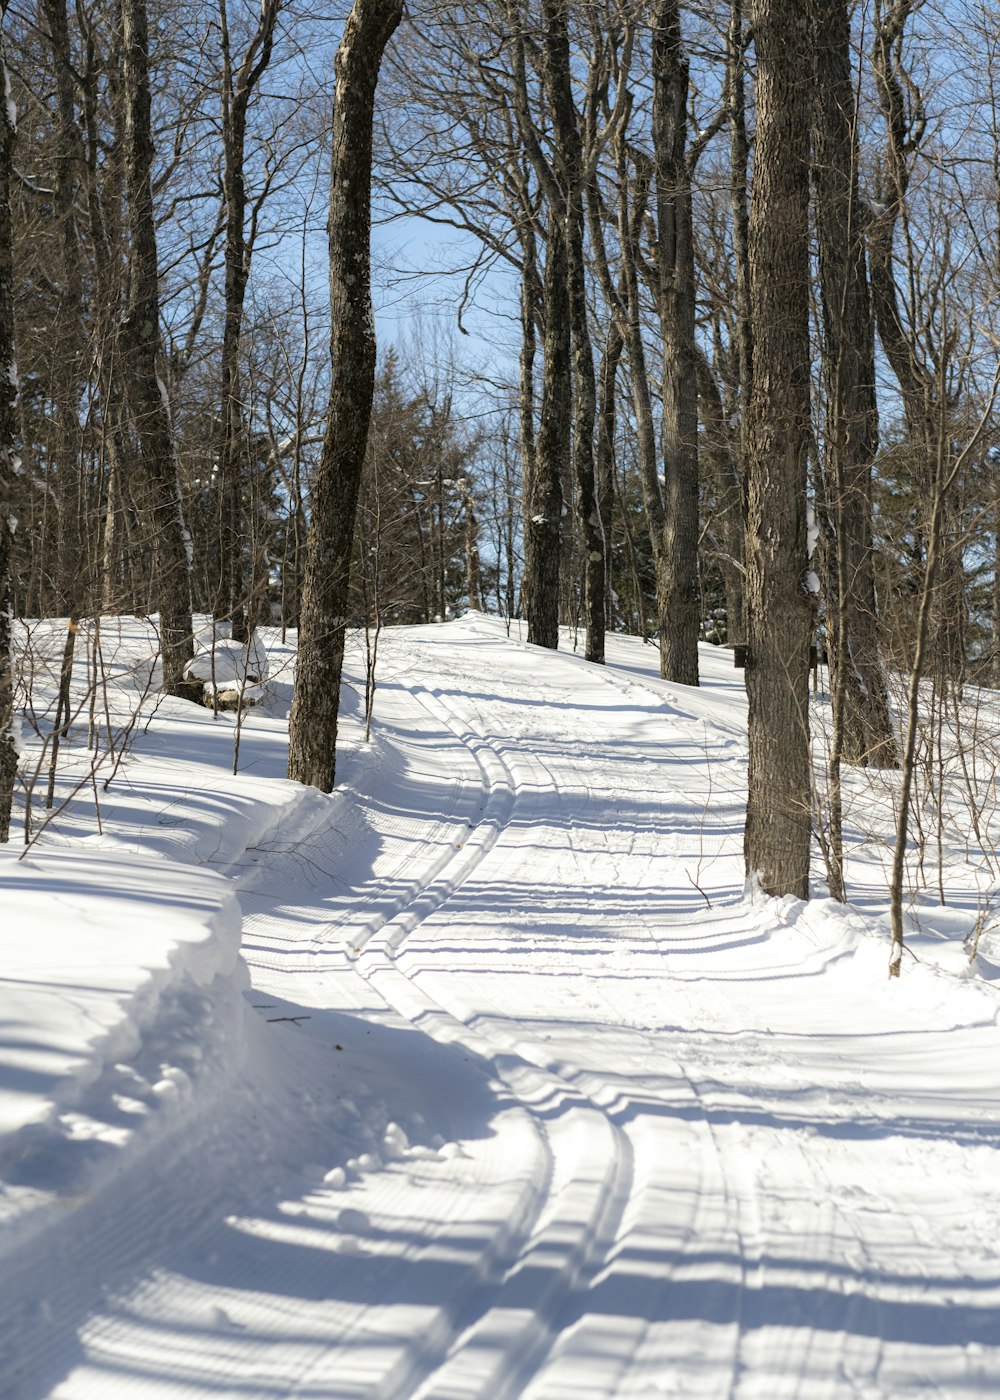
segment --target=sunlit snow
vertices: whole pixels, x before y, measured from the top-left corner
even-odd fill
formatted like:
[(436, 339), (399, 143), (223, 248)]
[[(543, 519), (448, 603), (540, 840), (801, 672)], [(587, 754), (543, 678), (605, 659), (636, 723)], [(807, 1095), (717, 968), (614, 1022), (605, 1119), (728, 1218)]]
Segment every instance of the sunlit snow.
[[(270, 632), (252, 662), (264, 702), (240, 716), (239, 775), (232, 776), (235, 716), (159, 697), (149, 688), (154, 629), (126, 621), (102, 624), (112, 733), (131, 735), (128, 756), (88, 777), (86, 676), (50, 822), (21, 861), (20, 832), (0, 857), (0, 1387), (5, 1400), (323, 1397), (393, 1400), (648, 1400), (661, 1396), (804, 1400), (1000, 1394), (1000, 1035), (990, 932), (972, 965), (963, 946), (992, 888), (957, 841), (943, 856), (946, 905), (916, 901), (903, 978), (889, 982), (884, 868), (896, 776), (857, 793), (848, 813), (850, 908), (820, 897), (807, 904), (744, 897), (745, 695), (728, 651), (703, 646), (700, 690), (660, 682), (657, 648), (611, 636), (606, 669), (585, 664), (564, 632), (558, 655), (530, 648), (497, 619), (476, 617), (383, 635), (372, 744), (362, 743), (363, 652), (350, 645), (336, 794), (328, 797), (284, 780), (294, 647)], [(63, 633), (36, 628), (38, 701), (54, 676)]]

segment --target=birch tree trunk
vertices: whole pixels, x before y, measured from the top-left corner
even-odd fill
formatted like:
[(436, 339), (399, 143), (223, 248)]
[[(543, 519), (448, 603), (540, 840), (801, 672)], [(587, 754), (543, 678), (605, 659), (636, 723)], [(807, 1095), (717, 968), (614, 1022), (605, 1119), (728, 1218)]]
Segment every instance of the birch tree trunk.
[(376, 348), (371, 298), (370, 253), (372, 138), (375, 93), (383, 52), (402, 15), (402, 0), (355, 0), (336, 55), (328, 233), (331, 301), (331, 389), (323, 451), (312, 487), (312, 507), (300, 623), (298, 665), (290, 722), (288, 777), (330, 792), (335, 782), (335, 751), (355, 521), (373, 397)]
[(747, 565), (749, 791), (744, 845), (747, 876), (767, 894), (808, 898), (811, 825), (811, 776), (808, 710), (808, 663), (813, 614), (806, 588), (806, 462), (810, 433), (809, 258), (808, 189), (811, 76), (808, 14), (797, 0), (756, 0), (751, 15), (758, 60), (756, 149), (749, 218), (751, 303), (753, 330), (753, 378), (748, 427), (748, 498)]

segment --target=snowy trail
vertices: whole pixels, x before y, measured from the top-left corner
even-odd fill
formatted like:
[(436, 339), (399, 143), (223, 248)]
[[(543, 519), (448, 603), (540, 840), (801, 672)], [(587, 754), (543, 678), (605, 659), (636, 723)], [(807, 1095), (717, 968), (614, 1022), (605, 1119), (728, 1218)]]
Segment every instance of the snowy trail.
[(655, 1396), (782, 1400), (1000, 1394), (1000, 1037), (994, 988), (916, 976), (889, 989), (859, 919), (823, 902), (749, 905), (740, 896), (743, 762), (737, 677), (709, 656), (703, 692), (662, 685), (648, 647), (612, 639), (607, 672), (508, 641), (499, 623), (472, 618), (446, 628), (411, 629), (387, 636), (374, 744), (344, 761), (345, 794), (309, 838), (259, 852), (243, 886), (244, 942), (257, 1009), (210, 1105), (145, 1187), (82, 1211), (60, 1238), (66, 1266), (65, 1298), (44, 1299), (37, 1264), (21, 1259), (18, 1304), (0, 1317), (11, 1400), (197, 1397), (350, 1397), (392, 1400), (649, 1400)]

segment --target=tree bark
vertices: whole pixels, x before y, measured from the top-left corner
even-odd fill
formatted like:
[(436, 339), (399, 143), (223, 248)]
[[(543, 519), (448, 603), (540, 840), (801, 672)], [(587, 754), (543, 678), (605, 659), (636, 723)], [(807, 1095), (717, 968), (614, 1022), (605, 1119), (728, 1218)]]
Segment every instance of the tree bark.
[[(13, 289), (13, 245), (10, 190), (16, 117), (13, 103), (8, 96), (0, 111), (0, 842), (8, 841), (17, 768), (17, 750), (14, 732), (13, 621), (12, 559), (14, 538), (13, 507), (19, 464), (16, 453), (17, 368), (16, 364)], [(10, 92), (3, 27), (0, 27), (0, 77), (4, 94)], [(0, 8), (0, 26), (6, 22), (6, 2)]]
[(371, 298), (370, 252), (372, 137), (375, 93), (383, 52), (402, 15), (402, 0), (355, 0), (336, 55), (329, 222), (328, 226), (331, 303), (331, 391), (323, 450), (312, 488), (312, 510), (300, 624), (298, 666), (290, 722), (289, 777), (330, 792), (335, 782), (335, 753), (355, 520), (373, 396), (376, 349)]
[(550, 213), (543, 284), (543, 321), (542, 334), (543, 368), (539, 427), (535, 442), (533, 470), (524, 487), (524, 545), (525, 561), (522, 596), (530, 643), (553, 649), (558, 647), (559, 599), (563, 481), (569, 454), (567, 427), (572, 409), (571, 360), (567, 256), (564, 222)]
[(742, 0), (731, 0), (730, 21), (727, 33), (726, 95), (730, 137), (729, 192), (732, 223), (733, 256), (735, 268), (736, 353), (735, 358), (736, 400), (739, 410), (738, 444), (735, 455), (735, 497), (731, 506), (740, 535), (738, 543), (734, 540), (731, 553), (739, 568), (731, 570), (727, 584), (727, 639), (733, 644), (745, 642), (745, 474), (747, 411), (752, 387), (753, 342), (749, 284), (749, 245), (747, 179), (749, 155), (746, 121), (745, 76), (745, 35)]
[(65, 0), (44, 0), (44, 14), (54, 66), (56, 97), (55, 213), (60, 241), (59, 292), (57, 323), (59, 338), (58, 380), (56, 389), (58, 417), (56, 479), (59, 504), (59, 561), (57, 573), (57, 595), (60, 608), (76, 619), (83, 604), (85, 565), (82, 531), (83, 502), (80, 463), (81, 446), (80, 403), (84, 369), (83, 272), (76, 220), (76, 209), (81, 170), (79, 128), (76, 120), (72, 58)]
[(854, 92), (850, 64), (850, 22), (846, 0), (814, 0), (814, 141), (812, 163), (823, 329), (823, 365), (826, 395), (826, 432), (822, 492), (831, 557), (827, 572), (827, 614), (835, 729), (842, 738), (843, 756), (848, 763), (885, 768), (896, 767), (896, 750), (879, 647), (871, 526), (871, 472), (878, 445), (878, 416), (875, 390), (874, 333), (857, 178), (858, 163)]
[(612, 574), (612, 527), (614, 503), (614, 479), (616, 454), (617, 392), (618, 369), (624, 349), (624, 340), (617, 316), (614, 316), (608, 329), (599, 375), (599, 398), (597, 416), (597, 438), (595, 458), (596, 504), (603, 539), (605, 576), (604, 589), (605, 620), (607, 628), (614, 627), (616, 610)]
[(739, 429), (735, 433), (727, 423), (722, 396), (712, 367), (705, 354), (698, 352), (699, 410), (703, 434), (701, 450), (702, 475), (708, 483), (714, 485), (715, 511), (712, 521), (718, 540), (718, 564), (726, 595), (727, 617), (727, 643), (732, 644), (745, 642), (745, 570), (743, 486), (739, 457)]
[(220, 616), (231, 620), (234, 639), (246, 641), (252, 628), (248, 599), (253, 587), (245, 561), (247, 541), (246, 481), (249, 470), (249, 445), (246, 438), (240, 368), (240, 355), (246, 290), (249, 279), (252, 250), (246, 235), (247, 192), (244, 166), (248, 107), (254, 90), (269, 63), (281, 0), (263, 0), (258, 25), (238, 69), (233, 73), (228, 24), (227, 0), (218, 0), (222, 44), (223, 187), (225, 202), (224, 288), (225, 310), (221, 359), (221, 437), (219, 457), (220, 537), (220, 572), (218, 606)]
[(545, 75), (552, 115), (556, 177), (560, 188), (560, 217), (564, 220), (568, 283), (567, 291), (572, 352), (573, 416), (573, 457), (577, 518), (583, 550), (583, 603), (586, 660), (604, 664), (604, 541), (599, 514), (595, 477), (594, 439), (596, 412), (596, 380), (588, 317), (584, 238), (583, 149), (578, 116), (572, 92), (567, 0), (542, 0), (545, 29)]
[(808, 15), (797, 0), (756, 0), (751, 13), (758, 60), (756, 148), (749, 221), (751, 292), (754, 353), (748, 428), (748, 522), (747, 545), (749, 792), (744, 844), (747, 878), (768, 894), (808, 898), (811, 824), (811, 777), (808, 708), (808, 666), (812, 613), (806, 586), (806, 463), (810, 434), (809, 258), (808, 189), (811, 72)]
[(662, 540), (657, 557), (661, 674), (666, 680), (698, 685), (698, 645), (701, 604), (698, 568), (699, 517), (697, 369), (695, 355), (695, 280), (691, 184), (686, 150), (687, 133), (688, 63), (682, 47), (679, 0), (657, 0), (652, 12), (653, 106), (652, 128), (656, 184), (659, 313), (663, 340), (662, 432), (665, 519)]
[(129, 244), (127, 304), (119, 339), (121, 358), (126, 368), (129, 403), (138, 443), (141, 478), (140, 518), (142, 533), (152, 555), (152, 602), (159, 613), (163, 688), (167, 693), (178, 693), (186, 664), (193, 652), (188, 545), (182, 514), (170, 411), (157, 364), (161, 349), (158, 265), (151, 174), (154, 155), (148, 58), (148, 25), (145, 0), (122, 0), (123, 64), (122, 70), (123, 136)]

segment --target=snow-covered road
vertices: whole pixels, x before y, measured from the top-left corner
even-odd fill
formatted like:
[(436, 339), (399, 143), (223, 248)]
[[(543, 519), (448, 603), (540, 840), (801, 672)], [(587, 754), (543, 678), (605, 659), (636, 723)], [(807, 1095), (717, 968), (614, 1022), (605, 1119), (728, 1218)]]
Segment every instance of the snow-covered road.
[(741, 850), (745, 745), (742, 686), (725, 653), (702, 648), (706, 686), (693, 692), (659, 682), (652, 647), (611, 638), (606, 670), (510, 641), (499, 621), (472, 617), (446, 627), (400, 630), (384, 637), (374, 743), (349, 742), (328, 820), (272, 834), (237, 863), (253, 1012), (237, 1029), (217, 1013), (206, 1053), (215, 1067), (173, 1132), (38, 1240), (13, 1253), (0, 1298), (0, 1394), (13, 1400), (199, 1397), (355, 1397), (359, 1400), (602, 1400), (666, 1396), (768, 1400), (1000, 1395), (1000, 1005), (994, 985), (921, 964), (890, 985), (881, 931), (830, 902), (744, 902)]

